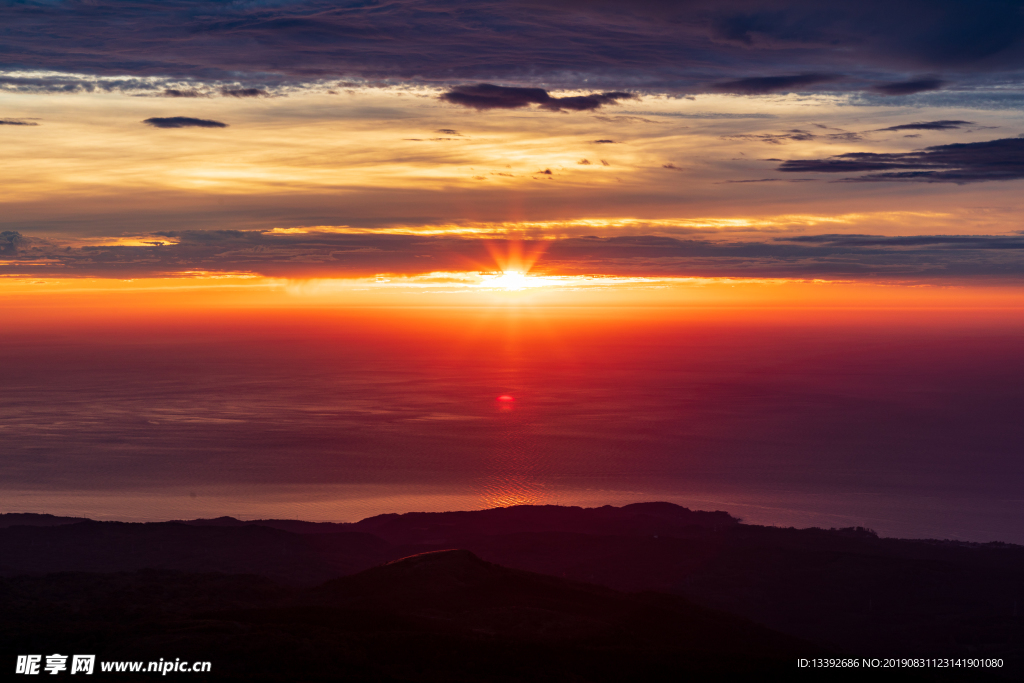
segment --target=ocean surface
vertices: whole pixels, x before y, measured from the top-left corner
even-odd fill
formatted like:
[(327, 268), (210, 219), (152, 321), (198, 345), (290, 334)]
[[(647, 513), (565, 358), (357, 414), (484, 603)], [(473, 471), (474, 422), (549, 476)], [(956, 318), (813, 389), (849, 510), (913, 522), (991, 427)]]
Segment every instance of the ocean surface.
[(264, 312), (68, 326), (0, 331), (0, 512), (35, 512), (140, 521), (221, 516), (347, 521), (387, 512), (469, 509), (518, 504), (598, 505), (663, 500), (703, 510), (724, 510), (751, 523), (804, 527), (868, 526), (883, 535), (1024, 543), (1024, 324), (1013, 313), (858, 311), (767, 315), (565, 309), (526, 312), (437, 310)]

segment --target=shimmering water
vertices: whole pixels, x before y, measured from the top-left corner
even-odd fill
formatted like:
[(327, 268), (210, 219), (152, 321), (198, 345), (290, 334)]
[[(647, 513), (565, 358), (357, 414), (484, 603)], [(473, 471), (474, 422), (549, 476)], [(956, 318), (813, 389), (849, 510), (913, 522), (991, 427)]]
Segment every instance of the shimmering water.
[(783, 322), (703, 319), (677, 314), (632, 319), (617, 311), (518, 314), (469, 313), (257, 315), (231, 321), (12, 333), (0, 339), (1, 512), (28, 511), (137, 521), (224, 515), (346, 521), (384, 512), (475, 508), (526, 503), (599, 505), (665, 499), (699, 509), (722, 509), (755, 523), (803, 526), (869, 526), (886, 535), (1024, 542), (1024, 363), (1020, 359), (1024, 330), (1017, 322), (959, 314), (852, 314), (821, 321), (808, 316)]

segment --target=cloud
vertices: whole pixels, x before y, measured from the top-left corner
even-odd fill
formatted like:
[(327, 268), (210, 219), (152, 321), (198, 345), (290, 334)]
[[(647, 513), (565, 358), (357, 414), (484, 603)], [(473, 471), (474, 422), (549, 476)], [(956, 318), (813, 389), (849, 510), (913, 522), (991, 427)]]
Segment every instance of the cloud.
[(781, 241), (799, 243), (862, 247), (941, 247), (947, 249), (1020, 250), (1024, 250), (1024, 235), (999, 236), (987, 235), (976, 236), (966, 235), (883, 236), (859, 234), (825, 234), (819, 235), (785, 237), (775, 238), (775, 241)]
[(1014, 180), (1024, 178), (1024, 138), (1005, 138), (985, 142), (953, 144), (927, 147), (922, 150), (902, 153), (849, 153), (821, 159), (786, 160), (777, 169), (784, 172), (814, 173), (868, 173), (858, 177), (844, 179), (848, 181), (899, 181), (965, 183), (1002, 180)]
[(559, 272), (596, 273), (643, 276), (767, 277), (890, 279), (928, 281), (959, 281), (982, 278), (1024, 280), (1024, 236), (941, 236), (907, 237), (863, 236), (848, 240), (845, 235), (821, 235), (757, 242), (717, 242), (708, 240), (645, 236), (561, 239), (550, 244), (538, 266)]
[[(4, 73), (0, 62), (0, 91), (7, 91), (23, 93), (58, 94), (68, 94), (102, 92), (121, 92), (135, 94), (158, 94), (166, 89), (177, 90), (183, 93), (192, 88), (180, 88), (180, 79), (148, 78), (121, 75), (113, 77), (100, 77), (78, 73), (50, 74), (27, 73), (20, 69)], [(3, 53), (0, 49), (0, 61)]]
[[(640, 112), (625, 111), (626, 114), (640, 114), (671, 118), (694, 119), (776, 119), (777, 115), (757, 112), (740, 113), (732, 112), (659, 112), (652, 111)], [(653, 121), (632, 116), (623, 116), (607, 117), (595, 116), (598, 120), (612, 121), (627, 120), (631, 119), (649, 123), (664, 123), (664, 121)]]
[[(968, 89), (946, 89), (938, 91), (926, 92), (910, 96), (906, 100), (895, 102), (899, 105), (907, 105), (920, 109), (928, 108), (943, 109), (969, 109), (993, 111), (1018, 111), (1024, 108), (1024, 88), (1020, 87), (1022, 83), (1011, 83), (1004, 87), (989, 83), (981, 83)], [(871, 93), (867, 91), (851, 94), (846, 101), (847, 105), (873, 107), (890, 107), (895, 104), (891, 97)]]
[(142, 122), (157, 128), (162, 128), (166, 129), (191, 127), (212, 128), (223, 128), (228, 126), (228, 124), (216, 121), (187, 117), (178, 116), (174, 117), (156, 117), (147, 119)]
[[(822, 234), (735, 242), (644, 235), (545, 239), (541, 242), (526, 241), (519, 247), (526, 253), (545, 247), (535, 267), (537, 273), (630, 276), (836, 278), (919, 280), (923, 282), (989, 279), (1024, 281), (1024, 235), (972, 235), (891, 236)], [(142, 238), (153, 245), (67, 247), (57, 243), (0, 235), (0, 245), (5, 257), (0, 274), (39, 277), (174, 277), (197, 271), (246, 272), (272, 277), (370, 277), (380, 274), (416, 275), (441, 271), (489, 271), (497, 268), (491, 253), (508, 253), (511, 243), (505, 239), (484, 239), (441, 235), (309, 233), (283, 234), (257, 231), (219, 230), (211, 231), (164, 231)]]
[(799, 19), (790, 13), (789, 17), (781, 6), (775, 11), (760, 11), (754, 6), (743, 8), (734, 4), (731, 8), (727, 2), (723, 8), (712, 20), (709, 27), (712, 37), (718, 42), (735, 44), (748, 48), (764, 47), (773, 48), (789, 45), (801, 45), (820, 44), (824, 39), (824, 27), (811, 24), (799, 25)]
[(596, 140), (593, 140), (592, 143), (595, 144), (617, 144), (617, 142), (613, 140), (609, 139), (600, 139)]
[(541, 104), (550, 102), (551, 98), (546, 91), (540, 88), (527, 88), (505, 87), (488, 84), (480, 84), (471, 86), (461, 86), (441, 95), (441, 99), (447, 102), (480, 110), (491, 109), (511, 109), (523, 107), (533, 104)]
[(35, 126), (40, 125), (33, 121), (26, 121), (18, 119), (0, 119), (0, 125), (23, 126)]
[(457, 136), (462, 135), (457, 130), (449, 129), (437, 129), (435, 132), (446, 135)]
[[(986, 83), (992, 73), (1016, 82), (1024, 62), (1024, 17), (1014, 0), (861, 0), (855, 3), (823, 3), (818, 0), (590, 0), (515, 0), (467, 3), (462, 0), (393, 0), (385, 3), (306, 0), (211, 2), (204, 0), (91, 0), (87, 2), (18, 2), (5, 4), (0, 69), (16, 72), (79, 74), (82, 78), (21, 80), (15, 87), (54, 92), (78, 92), (124, 86), (94, 79), (133, 77), (138, 88), (183, 89), (164, 83), (156, 86), (146, 79), (176, 79), (193, 83), (245, 82), (244, 89), (345, 79), (358, 83), (414, 82), (439, 86), (488, 82), (545, 89), (591, 87), (596, 91), (616, 92), (626, 84), (632, 90), (687, 94), (717, 88), (748, 95), (810, 89), (853, 90), (878, 81), (873, 92), (891, 95), (934, 89), (937, 78), (905, 80), (907, 73), (956, 73), (959, 85)], [(839, 72), (849, 77), (848, 81), (832, 81)]]
[(458, 86), (440, 96), (446, 102), (479, 110), (519, 108), (534, 104), (551, 111), (591, 111), (608, 104), (614, 104), (623, 99), (634, 99), (635, 95), (624, 92), (614, 92), (594, 93), (589, 95), (557, 98), (551, 97), (546, 90), (539, 88), (506, 87), (483, 83), (482, 84)]
[(876, 129), (877, 132), (888, 131), (917, 130), (949, 130), (962, 128), (963, 126), (976, 125), (972, 122), (959, 120), (938, 120), (940, 121), (922, 122), (918, 122), (898, 125), (880, 129)]
[(894, 82), (876, 85), (869, 88), (872, 92), (882, 95), (889, 96), (902, 96), (941, 89), (947, 82), (939, 79), (930, 78), (898, 82)]
[(722, 139), (735, 140), (759, 141), (773, 144), (782, 144), (789, 141), (808, 141), (821, 139), (826, 140), (849, 142), (859, 141), (863, 139), (860, 134), (852, 132), (831, 133), (823, 135), (811, 133), (801, 129), (794, 129), (778, 134), (743, 134), (726, 136)]
[(831, 83), (842, 79), (844, 77), (833, 74), (826, 74), (813, 73), (797, 75), (758, 77), (746, 78), (715, 84), (710, 88), (716, 92), (731, 93), (749, 95), (758, 95), (779, 92), (789, 92), (805, 90), (812, 86), (824, 83)]
[(638, 116), (625, 116), (621, 115), (611, 116), (594, 115), (593, 119), (610, 123), (624, 123), (628, 124), (635, 123), (661, 124), (665, 121), (658, 121)]
[(835, 133), (822, 136), (817, 136), (820, 138), (835, 141), (852, 142), (864, 140), (861, 134), (854, 132), (843, 132), (841, 133)]
[(758, 179), (736, 180), (732, 180), (722, 181), (722, 184), (749, 183), (780, 182), (798, 183), (807, 182), (814, 182), (818, 179), (804, 179), (806, 178), (793, 179), (767, 178), (769, 179)]
[(258, 88), (246, 88), (236, 89), (222, 88), (220, 93), (224, 96), (239, 98), (269, 97), (271, 95), (266, 90)]
[(4, 231), (0, 233), (0, 254), (9, 255), (13, 255), (17, 254), (18, 245), (25, 240), (19, 232), (13, 231)]
[(195, 90), (185, 90), (173, 88), (165, 88), (160, 96), (172, 98), (192, 98), (207, 97), (208, 95), (202, 92)]

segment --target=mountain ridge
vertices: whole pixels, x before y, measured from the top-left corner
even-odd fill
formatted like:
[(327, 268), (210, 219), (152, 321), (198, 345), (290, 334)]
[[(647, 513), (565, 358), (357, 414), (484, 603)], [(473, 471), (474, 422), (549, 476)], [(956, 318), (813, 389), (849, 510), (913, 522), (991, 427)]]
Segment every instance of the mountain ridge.
[[(88, 521), (46, 526), (18, 525), (0, 529), (0, 581), (31, 575), (41, 580), (55, 572), (175, 572), (196, 575), (212, 572), (263, 577), (291, 590), (306, 590), (422, 553), (455, 549), (470, 552), (484, 562), (628, 593), (654, 592), (684, 599), (705, 608), (732, 614), (836, 651), (935, 657), (993, 655), (1024, 662), (1024, 625), (1018, 615), (1024, 610), (1024, 547), (1009, 544), (880, 538), (868, 529), (799, 529), (716, 523), (722, 518), (664, 504), (627, 508), (561, 509), (553, 506), (452, 513), (412, 513), (369, 518), (373, 524), (344, 526), (345, 531), (302, 533), (234, 519), (205, 520), (201, 525), (181, 522), (135, 523)], [(374, 524), (381, 535), (362, 530)], [(697, 519), (706, 525), (683, 523)]]

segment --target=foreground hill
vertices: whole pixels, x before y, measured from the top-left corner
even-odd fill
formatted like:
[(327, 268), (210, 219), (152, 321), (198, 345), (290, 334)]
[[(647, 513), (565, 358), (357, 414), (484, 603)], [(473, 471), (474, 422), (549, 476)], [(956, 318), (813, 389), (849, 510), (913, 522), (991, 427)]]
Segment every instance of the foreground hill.
[(696, 675), (702, 680), (733, 680), (751, 675), (792, 670), (796, 658), (826, 654), (822, 648), (731, 615), (695, 605), (680, 597), (650, 593), (628, 594), (611, 589), (503, 567), (485, 561), (462, 549), (416, 555), (308, 589), (282, 587), (260, 577), (156, 572), (99, 575), (74, 573), (6, 579), (0, 586), (0, 637), (5, 655), (60, 652), (96, 654), (99, 661), (209, 660), (213, 667), (209, 679), (247, 681), (626, 681), (678, 681), (680, 676)]
[[(350, 576), (394, 560), (435, 550), (462, 548), (490, 563), (631, 593), (655, 590), (719, 612), (735, 614), (779, 632), (817, 643), (827, 650), (867, 657), (939, 657), (1002, 658), (1019, 675), (1024, 656), (1024, 546), (880, 538), (866, 529), (784, 529), (744, 525), (724, 513), (695, 512), (665, 502), (591, 509), (531, 506), (472, 512), (383, 515), (352, 524), (321, 524), (284, 520), (245, 522), (230, 518), (146, 524), (86, 521), (44, 526), (17, 525), (0, 530), (0, 576), (18, 577), (56, 572), (134, 572), (147, 569), (168, 572), (250, 574), (283, 591), (304, 591), (320, 584), (321, 596), (334, 595), (324, 582)], [(234, 609), (231, 605), (195, 602), (195, 610)], [(263, 602), (237, 608), (268, 608)], [(382, 614), (375, 602), (370, 612)]]

